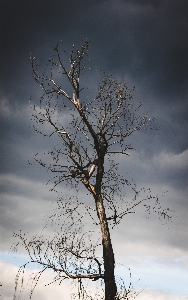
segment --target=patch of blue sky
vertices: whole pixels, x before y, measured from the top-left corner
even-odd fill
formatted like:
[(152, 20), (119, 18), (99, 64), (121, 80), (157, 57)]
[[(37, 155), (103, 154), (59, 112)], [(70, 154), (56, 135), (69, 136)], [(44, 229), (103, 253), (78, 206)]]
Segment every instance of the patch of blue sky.
[[(162, 264), (155, 261), (150, 258), (131, 257), (135, 263), (128, 266), (124, 265), (117, 265), (116, 270), (116, 274), (120, 277), (125, 281), (125, 286), (128, 288), (130, 281), (135, 289), (152, 289), (160, 291), (161, 290), (174, 295), (188, 295), (188, 284), (187, 286), (188, 278), (188, 269), (181, 264), (181, 265), (177, 262), (182, 262), (183, 258), (176, 259), (170, 263)], [(29, 257), (24, 254), (13, 254), (9, 252), (0, 252), (0, 260), (8, 262), (18, 267), (22, 266), (29, 261)], [(40, 270), (42, 267), (34, 263), (27, 264), (27, 269), (36, 269)], [(130, 276), (130, 271), (131, 273), (131, 279)]]
[(14, 254), (10, 252), (0, 252), (0, 260), (6, 262), (11, 263), (15, 266), (20, 267), (27, 263), (27, 267), (29, 269), (42, 269), (42, 267), (41, 266), (36, 264), (37, 263), (28, 263), (30, 261), (29, 257), (27, 255), (19, 253), (20, 254)]
[[(188, 294), (188, 284), (187, 286), (188, 278), (188, 269), (184, 268), (185, 267), (174, 262), (165, 264), (158, 263), (151, 259), (141, 259), (134, 256), (135, 264), (129, 266), (131, 274), (131, 281), (135, 289), (140, 288), (144, 288), (158, 290), (162, 290), (168, 293), (176, 295), (183, 295)], [(129, 272), (127, 268), (122, 266), (117, 266), (116, 272), (120, 277), (125, 278), (126, 283), (127, 287), (129, 283)]]

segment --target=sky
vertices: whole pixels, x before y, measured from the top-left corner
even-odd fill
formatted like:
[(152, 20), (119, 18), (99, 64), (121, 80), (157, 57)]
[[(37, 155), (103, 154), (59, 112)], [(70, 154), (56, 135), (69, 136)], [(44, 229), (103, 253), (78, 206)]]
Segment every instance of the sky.
[[(134, 95), (135, 101), (142, 102), (142, 110), (148, 112), (149, 117), (154, 118), (153, 130), (141, 131), (132, 136), (132, 142), (135, 149), (128, 156), (118, 157), (120, 172), (129, 174), (139, 186), (150, 187), (153, 193), (159, 196), (162, 206), (172, 209), (172, 222), (164, 223), (153, 214), (148, 219), (142, 209), (138, 209), (136, 214), (124, 217), (120, 226), (114, 229), (111, 234), (116, 260), (117, 272), (128, 284), (129, 274), (127, 267), (131, 269), (133, 284), (136, 290), (145, 289), (137, 298), (141, 300), (184, 300), (188, 299), (188, 220), (187, 216), (188, 206), (188, 138), (188, 83), (188, 4), (187, 0), (79, 0), (59, 1), (1, 0), (0, 81), (0, 153), (1, 253), (1, 278), (2, 286), (0, 292), (3, 300), (13, 299), (15, 277), (19, 267), (27, 258), (22, 250), (16, 256), (11, 253), (10, 248), (16, 241), (12, 234), (21, 230), (32, 236), (44, 227), (44, 215), (49, 215), (56, 205), (56, 194), (49, 192), (48, 182), (50, 174), (34, 162), (33, 157), (51, 145), (33, 130), (31, 117), (30, 98), (37, 103), (41, 91), (33, 79), (29, 55), (35, 56), (37, 60), (46, 62), (53, 54), (52, 47), (61, 41), (61, 48), (69, 52), (73, 44), (80, 46), (84, 39), (92, 40), (89, 50), (89, 61), (90, 73), (83, 80), (93, 95), (97, 89), (99, 79), (102, 70), (127, 83), (130, 88), (135, 87)], [(70, 299), (68, 290), (70, 286), (69, 282), (62, 286), (51, 285), (46, 287), (51, 275), (48, 271), (40, 280), (33, 295), (33, 299)], [(23, 299), (29, 299), (27, 286), (22, 295)], [(26, 270), (26, 278), (37, 266), (33, 266)], [(63, 191), (63, 185), (58, 188)]]

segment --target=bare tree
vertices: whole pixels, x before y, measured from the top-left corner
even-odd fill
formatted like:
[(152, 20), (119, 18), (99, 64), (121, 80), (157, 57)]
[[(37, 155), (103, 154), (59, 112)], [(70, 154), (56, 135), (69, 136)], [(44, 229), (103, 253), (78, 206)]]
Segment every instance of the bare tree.
[[(72, 50), (68, 55), (68, 67), (62, 60), (58, 43), (54, 49), (54, 57), (50, 59), (43, 73), (40, 73), (41, 64), (35, 64), (35, 58), (31, 57), (33, 76), (37, 84), (41, 87), (43, 94), (40, 99), (40, 104), (33, 107), (33, 116), (37, 124), (34, 129), (45, 136), (53, 137), (57, 135), (60, 139), (60, 145), (47, 152), (47, 158), (38, 158), (38, 153), (34, 159), (42, 166), (54, 173), (54, 188), (59, 184), (64, 182), (67, 187), (67, 194), (58, 201), (60, 211), (48, 218), (59, 225), (59, 231), (55, 232), (54, 237), (48, 239), (43, 236), (35, 236), (29, 242), (22, 233), (15, 234), (29, 254), (31, 261), (41, 265), (42, 269), (34, 279), (35, 284), (31, 290), (31, 296), (41, 274), (47, 269), (52, 269), (55, 273), (54, 281), (60, 281), (66, 278), (78, 279), (82, 288), (83, 279), (100, 280), (104, 282), (104, 300), (128, 299), (132, 287), (124, 288), (124, 296), (118, 292), (114, 271), (115, 267), (115, 258), (109, 228), (118, 224), (126, 214), (133, 213), (138, 205), (143, 204), (149, 212), (153, 208), (160, 217), (169, 218), (168, 210), (161, 209), (157, 196), (152, 196), (150, 189), (146, 190), (138, 190), (136, 185), (132, 183), (117, 173), (117, 164), (115, 160), (115, 155), (127, 155), (132, 146), (127, 143), (128, 137), (146, 125), (151, 120), (145, 115), (139, 115), (138, 111), (141, 104), (136, 107), (133, 103), (133, 91), (128, 88), (126, 83), (119, 82), (111, 76), (102, 73), (102, 81), (99, 85), (97, 94), (94, 99), (88, 99), (80, 82), (80, 78), (87, 64), (88, 49), (90, 42), (86, 40), (82, 45), (80, 50), (76, 50), (73, 44)], [(92, 241), (94, 234), (90, 231), (85, 230), (87, 221), (86, 214), (97, 229), (100, 228), (101, 238), (97, 243)], [(80, 183), (86, 188), (87, 194), (85, 202), (78, 198)], [(125, 195), (128, 188), (132, 193), (132, 198), (127, 200)], [(97, 247), (101, 245), (102, 249), (102, 256), (98, 257)], [(16, 279), (16, 290), (19, 278), (23, 269), (21, 268)], [(92, 202), (86, 201), (92, 197)]]

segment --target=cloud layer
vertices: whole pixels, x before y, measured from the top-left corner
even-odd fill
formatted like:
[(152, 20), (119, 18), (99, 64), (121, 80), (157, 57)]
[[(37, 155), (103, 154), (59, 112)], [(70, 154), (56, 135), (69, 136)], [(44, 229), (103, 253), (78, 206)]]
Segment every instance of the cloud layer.
[[(8, 253), (13, 242), (13, 231), (21, 230), (31, 235), (41, 231), (45, 223), (44, 216), (50, 214), (56, 206), (56, 194), (48, 193), (52, 183), (46, 186), (46, 182), (53, 177), (37, 164), (33, 158), (36, 153), (40, 155), (53, 148), (55, 142), (36, 134), (33, 129), (31, 104), (39, 105), (40, 89), (32, 78), (30, 55), (36, 56), (36, 60), (44, 65), (53, 54), (52, 47), (60, 41), (62, 56), (67, 59), (63, 50), (71, 51), (72, 43), (79, 47), (85, 38), (93, 39), (89, 51), (89, 60), (88, 68), (80, 83), (89, 88), (90, 98), (95, 97), (102, 70), (126, 82), (131, 89), (135, 85), (135, 103), (142, 102), (141, 112), (148, 112), (148, 116), (156, 118), (151, 124), (152, 130), (143, 130), (133, 135), (127, 142), (133, 144), (135, 150), (131, 151), (129, 156), (119, 156), (116, 161), (120, 163), (119, 171), (130, 179), (133, 178), (138, 187), (151, 188), (154, 195), (158, 195), (163, 206), (174, 210), (172, 223), (162, 225), (154, 213), (148, 220), (143, 208), (138, 208), (136, 213), (125, 217), (121, 224), (112, 233), (117, 264), (122, 263), (132, 269), (135, 282), (140, 278), (138, 288), (146, 287), (145, 291), (139, 295), (138, 299), (171, 300), (186, 300), (188, 292), (185, 280), (188, 274), (187, 230), (188, 224), (187, 217), (188, 203), (187, 199), (188, 163), (188, 121), (187, 117), (188, 105), (187, 98), (188, 60), (187, 56), (188, 50), (188, 4), (186, 0), (124, 0), (110, 1), (102, 0), (39, 1), (8, 0), (1, 3), (1, 39), (0, 132), (1, 144), (0, 181), (1, 221), (3, 288), (3, 300), (12, 298), (14, 287), (14, 277), (18, 269), (19, 262), (25, 259), (21, 251), (20, 260)], [(37, 289), (34, 299), (60, 299), (59, 293), (67, 295), (63, 288), (55, 286), (43, 287), (50, 275), (46, 273)], [(27, 299), (28, 293), (24, 290), (22, 299)], [(60, 186), (58, 192), (64, 192), (64, 186)], [(68, 121), (63, 114), (63, 123)], [(84, 197), (82, 188), (79, 197)], [(120, 266), (119, 271), (126, 277)]]

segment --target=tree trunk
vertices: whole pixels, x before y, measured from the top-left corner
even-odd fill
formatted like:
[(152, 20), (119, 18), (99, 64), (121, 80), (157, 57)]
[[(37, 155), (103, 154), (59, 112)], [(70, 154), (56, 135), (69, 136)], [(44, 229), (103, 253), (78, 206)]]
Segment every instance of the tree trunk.
[(104, 208), (102, 196), (100, 195), (95, 199), (96, 201), (96, 205), (98, 217), (100, 221), (101, 230), (102, 236), (103, 254), (104, 264), (104, 273), (105, 293), (105, 300), (114, 300), (117, 292), (117, 289), (115, 281), (114, 271), (115, 265), (115, 261), (114, 254), (111, 241), (110, 234)]

